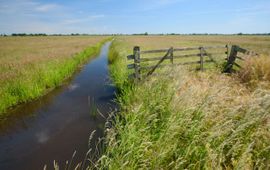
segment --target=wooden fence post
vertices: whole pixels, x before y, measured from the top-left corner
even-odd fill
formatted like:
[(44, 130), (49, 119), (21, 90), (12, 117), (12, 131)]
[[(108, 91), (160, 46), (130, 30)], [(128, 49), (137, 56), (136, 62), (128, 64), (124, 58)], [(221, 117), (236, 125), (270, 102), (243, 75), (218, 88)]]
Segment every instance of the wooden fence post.
[(140, 48), (139, 46), (135, 46), (133, 50), (134, 60), (135, 77), (136, 80), (140, 80), (141, 79), (140, 70)]
[(199, 47), (200, 51), (200, 70), (203, 71), (203, 67), (204, 61), (203, 56), (204, 58), (203, 54), (204, 56), (203, 51), (204, 51), (203, 47)]
[(226, 50), (225, 54), (227, 54), (227, 61), (229, 58), (229, 45), (228, 44), (224, 47), (226, 47)]
[(172, 51), (171, 49), (170, 59), (172, 64), (173, 64), (173, 56), (174, 58), (173, 52), (173, 50), (174, 52), (173, 47), (171, 47)]
[(234, 45), (232, 45), (230, 54), (228, 58), (227, 63), (224, 70), (225, 73), (231, 73), (232, 71), (233, 65), (235, 61), (237, 56), (237, 52), (238, 46)]

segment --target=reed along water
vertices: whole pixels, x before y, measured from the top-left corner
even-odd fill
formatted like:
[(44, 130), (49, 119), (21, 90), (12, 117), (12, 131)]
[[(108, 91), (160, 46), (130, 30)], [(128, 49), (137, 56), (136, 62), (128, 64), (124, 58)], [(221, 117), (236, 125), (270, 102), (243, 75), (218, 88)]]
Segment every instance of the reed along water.
[[(112, 85), (110, 78), (108, 67), (108, 55), (111, 42), (107, 42), (102, 47), (100, 53), (96, 58), (92, 59), (75, 73), (76, 74), (62, 86), (57, 88), (48, 94), (35, 101), (25, 104), (19, 106), (10, 111), (11, 115), (6, 122), (0, 126), (0, 170), (35, 170), (42, 169), (46, 163), (48, 169), (52, 169), (54, 159), (58, 162), (63, 170), (67, 160), (70, 160), (75, 150), (76, 153), (73, 159), (73, 165), (83, 161), (87, 151), (91, 148), (95, 151), (95, 144), (99, 138), (103, 136), (104, 129), (103, 128), (109, 113), (115, 109), (116, 105), (113, 101), (116, 89)], [(89, 136), (94, 129), (96, 132), (89, 147)]]

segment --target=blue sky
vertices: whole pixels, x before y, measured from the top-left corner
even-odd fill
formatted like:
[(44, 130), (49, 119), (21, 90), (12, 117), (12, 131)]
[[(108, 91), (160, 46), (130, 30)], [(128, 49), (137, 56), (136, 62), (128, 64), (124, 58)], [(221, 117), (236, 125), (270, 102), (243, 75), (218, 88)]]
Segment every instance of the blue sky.
[(152, 33), (237, 33), (241, 32), (248, 33), (259, 33), (270, 32), (270, 0), (75, 0), (71, 1), (65, 0), (0, 0), (0, 33), (16, 33), (20, 32), (31, 33), (46, 33), (50, 34), (57, 33), (90, 33), (94, 34), (111, 33), (141, 33), (145, 32)]

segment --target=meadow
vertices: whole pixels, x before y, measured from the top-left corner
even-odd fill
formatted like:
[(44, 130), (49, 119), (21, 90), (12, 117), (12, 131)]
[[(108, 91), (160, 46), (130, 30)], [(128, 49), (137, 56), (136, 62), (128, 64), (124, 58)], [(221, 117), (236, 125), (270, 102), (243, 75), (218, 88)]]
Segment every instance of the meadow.
[(27, 102), (47, 93), (49, 91), (62, 83), (66, 78), (70, 77), (79, 65), (84, 63), (88, 59), (98, 53), (101, 46), (108, 38), (104, 36), (42, 36), (38, 37), (0, 37), (0, 117), (6, 114), (8, 108), (17, 104)]
[[(113, 169), (269, 169), (270, 161), (270, 69), (270, 37), (264, 36), (124, 36), (116, 38), (111, 48), (109, 57), (111, 74), (115, 84), (119, 90), (117, 99), (121, 108), (120, 112), (115, 117), (111, 127), (106, 128), (106, 149), (96, 165), (98, 168)], [(127, 70), (127, 55), (132, 54), (133, 47), (137, 45), (143, 50), (173, 47), (181, 47), (215, 45), (235, 44), (254, 51), (262, 55), (255, 58), (248, 58), (242, 65), (242, 69), (230, 75), (221, 73), (220, 67), (202, 72), (196, 71), (183, 66), (161, 69), (165, 76), (153, 76), (136, 84), (129, 80), (128, 76), (132, 71)]]

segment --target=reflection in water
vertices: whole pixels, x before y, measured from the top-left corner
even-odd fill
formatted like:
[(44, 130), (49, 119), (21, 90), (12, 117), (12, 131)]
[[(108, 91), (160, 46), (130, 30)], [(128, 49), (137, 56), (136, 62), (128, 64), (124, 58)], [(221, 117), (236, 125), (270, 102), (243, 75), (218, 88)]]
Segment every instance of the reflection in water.
[[(65, 162), (70, 159), (74, 151), (77, 150), (76, 157), (74, 160), (74, 164), (78, 163), (83, 160), (88, 149), (88, 139), (92, 131), (96, 130), (96, 134), (92, 140), (91, 147), (95, 147), (94, 146), (99, 137), (103, 137), (103, 129), (100, 129), (105, 122), (106, 118), (111, 110), (116, 107), (115, 103), (112, 101), (115, 97), (115, 88), (110, 85), (107, 61), (107, 57), (110, 43), (106, 43), (103, 47), (98, 57), (87, 64), (73, 78), (68, 81), (70, 83), (54, 90), (47, 95), (35, 101), (21, 105), (12, 110), (11, 115), (5, 123), (0, 126), (0, 169), (18, 169), (23, 170), (38, 169), (42, 169), (44, 164), (48, 164), (47, 169), (53, 169), (53, 160), (57, 160), (61, 166), (64, 166)], [(91, 116), (91, 111), (95, 111), (96, 116)]]
[(79, 84), (72, 84), (68, 86), (68, 88), (71, 92), (72, 91), (76, 89), (79, 88)]
[(27, 120), (24, 119), (29, 119), (29, 117), (34, 117), (36, 113), (37, 112), (41, 109), (46, 109), (44, 106), (50, 105), (53, 101), (54, 97), (58, 95), (63, 92), (66, 88), (65, 84), (64, 86), (56, 88), (51, 92), (46, 95), (39, 98), (38, 99), (31, 102), (19, 105), (9, 111), (10, 113), (7, 117), (3, 118), (5, 120), (0, 122), (0, 135), (4, 135), (14, 131), (19, 131), (23, 129), (26, 130), (28, 127)]
[(35, 135), (37, 139), (38, 143), (43, 143), (47, 142), (49, 138), (48, 131), (47, 130), (43, 130), (43, 131), (36, 133), (36, 135)]

